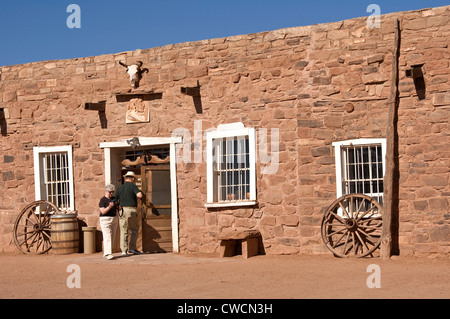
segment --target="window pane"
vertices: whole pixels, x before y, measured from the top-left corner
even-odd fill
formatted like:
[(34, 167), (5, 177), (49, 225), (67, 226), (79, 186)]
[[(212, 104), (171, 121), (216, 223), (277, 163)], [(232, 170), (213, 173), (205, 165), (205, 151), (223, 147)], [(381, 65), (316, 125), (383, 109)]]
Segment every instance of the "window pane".
[(52, 202), (61, 209), (69, 208), (70, 203), (69, 182), (68, 153), (47, 153), (42, 155), (44, 167), (43, 166), (45, 190), (46, 194), (45, 195), (46, 200)]
[[(247, 137), (237, 137), (233, 138), (228, 138), (220, 142), (220, 150), (219, 150), (221, 162), (217, 167), (217, 174), (215, 174), (217, 181), (217, 197), (219, 201), (228, 201), (245, 200), (249, 191), (249, 173), (250, 168), (249, 157), (249, 145)], [(217, 143), (215, 140), (213, 143)]]
[(345, 162), (343, 176), (343, 191), (346, 193), (362, 193), (377, 198), (382, 197), (383, 191), (382, 154), (381, 145), (370, 145), (368, 146), (350, 146), (342, 148), (343, 156)]

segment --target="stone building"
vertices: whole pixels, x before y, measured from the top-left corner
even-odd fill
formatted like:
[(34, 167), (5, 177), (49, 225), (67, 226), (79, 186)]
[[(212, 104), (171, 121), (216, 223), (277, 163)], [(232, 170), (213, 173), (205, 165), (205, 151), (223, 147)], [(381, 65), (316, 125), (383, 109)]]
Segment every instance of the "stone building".
[[(429, 256), (449, 256), (450, 243), (449, 208), (450, 135), (449, 118), (450, 94), (450, 6), (382, 15), (380, 27), (368, 28), (367, 17), (337, 22), (185, 43), (99, 56), (0, 67), (0, 172), (0, 247), (3, 251), (15, 249), (12, 237), (14, 220), (24, 206), (37, 199), (51, 200), (63, 209), (74, 210), (90, 226), (98, 226), (98, 202), (103, 195), (105, 183), (121, 184), (124, 171), (133, 170), (142, 176), (141, 184), (153, 205), (142, 225), (144, 251), (158, 247), (158, 240), (148, 238), (159, 226), (150, 222), (162, 224), (160, 237), (169, 238), (164, 249), (182, 252), (218, 253), (219, 249), (218, 233), (228, 229), (256, 229), (260, 231), (262, 248), (266, 254), (314, 254), (329, 253), (321, 238), (321, 218), (331, 203), (345, 193), (358, 191), (382, 200), (384, 160), (394, 38), (394, 19), (398, 17), (401, 27), (401, 41), (399, 61), (398, 154), (398, 222), (395, 240), (400, 255)], [(129, 76), (119, 62), (129, 65), (142, 60), (142, 77), (137, 88), (131, 88)], [(361, 165), (376, 173), (360, 183), (351, 180), (349, 171)], [(423, 73), (422, 82), (417, 84), (411, 75), (417, 68)], [(346, 160), (350, 153), (361, 155), (361, 159)]]

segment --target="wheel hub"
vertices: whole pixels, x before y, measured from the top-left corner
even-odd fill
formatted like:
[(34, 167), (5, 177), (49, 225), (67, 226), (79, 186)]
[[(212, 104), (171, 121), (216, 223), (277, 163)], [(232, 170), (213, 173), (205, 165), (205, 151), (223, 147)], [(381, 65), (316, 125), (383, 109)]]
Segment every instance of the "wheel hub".
[(345, 227), (350, 231), (354, 231), (358, 228), (358, 224), (356, 220), (352, 218), (350, 218), (345, 221)]

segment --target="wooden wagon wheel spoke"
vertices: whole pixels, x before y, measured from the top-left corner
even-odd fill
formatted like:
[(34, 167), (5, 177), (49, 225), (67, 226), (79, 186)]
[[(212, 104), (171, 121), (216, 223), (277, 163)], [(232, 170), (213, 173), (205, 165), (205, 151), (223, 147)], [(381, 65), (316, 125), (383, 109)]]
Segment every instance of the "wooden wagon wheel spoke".
[(22, 245), (25, 244), (29, 247), (32, 247), (36, 241), (37, 239), (38, 234), (39, 233), (35, 232), (28, 238), (25, 238), (24, 243), (23, 241)]
[(35, 233), (34, 230), (28, 230), (30, 231), (26, 231), (23, 233), (17, 233), (17, 235), (18, 237), (25, 236), (29, 234), (33, 234)]
[(349, 194), (341, 197), (331, 204), (325, 213), (322, 219), (321, 232), (323, 241), (329, 250), (335, 255), (339, 257), (351, 257), (349, 256), (364, 257), (370, 255), (379, 247), (381, 241), (382, 223), (382, 207), (372, 198), (363, 194)]
[(345, 224), (345, 220), (340, 216), (336, 213), (332, 211), (328, 212), (330, 213), (330, 215), (334, 216), (336, 219), (337, 220), (342, 224)]
[(21, 223), (17, 225), (18, 227), (27, 228), (28, 226), (28, 228), (33, 226), (35, 224), (23, 224)]
[(348, 204), (349, 210), (349, 218), (354, 218), (353, 211), (353, 207), (354, 197), (352, 196), (350, 196), (349, 201), (349, 206)]
[[(36, 223), (31, 220), (27, 217), (24, 217), (25, 222), (28, 222), (32, 225), (36, 225)], [(26, 224), (23, 226), (28, 227), (30, 226)]]
[(348, 239), (350, 238), (350, 232), (347, 232), (347, 237), (345, 238), (344, 253), (345, 255), (345, 251), (347, 250)]
[(359, 212), (360, 213), (364, 203), (365, 203), (365, 199), (364, 197), (360, 204), (358, 208), (356, 216), (359, 216)]
[(46, 230), (48, 231), (43, 231), (42, 234), (44, 235), (49, 239), (47, 240), (51, 240), (50, 231), (50, 229)]
[(343, 205), (342, 202), (339, 202), (339, 204), (342, 210), (345, 214), (347, 218), (350, 218), (350, 216), (346, 209)]
[(353, 245), (353, 249), (354, 255), (357, 255), (357, 242), (355, 238), (355, 232), (351, 232)]
[(367, 242), (367, 239), (363, 240), (363, 238), (361, 238), (360, 232), (357, 231), (356, 234), (359, 240), (362, 245), (361, 245), (363, 253), (364, 253), (364, 246), (366, 249), (366, 251), (370, 250), (368, 246), (366, 240)]
[(337, 247), (341, 241), (344, 237), (346, 234), (347, 236), (346, 243), (348, 239), (348, 231), (345, 231), (334, 243), (333, 247)]
[(379, 230), (382, 225), (383, 224), (376, 224), (378, 225), (366, 226), (362, 226), (366, 229), (371, 230)]
[(27, 241), (30, 241), (30, 245), (33, 242), (35, 237), (36, 237), (37, 233), (33, 232), (32, 231), (32, 235), (28, 238), (26, 238), (20, 243), (18, 244), (21, 246), (27, 243)]
[(357, 221), (361, 224), (364, 224), (376, 221), (380, 221), (379, 225), (381, 225), (382, 221), (382, 217), (380, 216), (376, 217), (368, 217), (364, 219), (360, 220)]
[(40, 234), (38, 234), (37, 237), (36, 245), (35, 250), (36, 254), (39, 250), (39, 246), (40, 248), (42, 241), (42, 237), (41, 239), (42, 235)]
[(346, 229), (345, 225), (344, 227), (329, 234), (327, 234), (327, 237), (330, 237), (336, 234), (346, 230)]
[[(369, 238), (374, 238), (374, 236), (372, 235), (377, 235), (375, 232), (375, 234), (370, 234), (363, 229), (364, 228), (360, 228), (356, 231), (360, 233), (361, 233), (365, 236)], [(381, 236), (381, 231), (378, 235), (380, 236)]]
[(51, 214), (58, 211), (58, 208), (50, 202), (46, 201), (35, 201), (26, 206), (17, 217), (13, 229), (13, 236), (16, 247), (23, 253), (32, 254), (30, 253), (41, 254), (47, 252), (51, 249), (50, 227), (51, 225)]
[(41, 232), (39, 235), (39, 241), (37, 246), (36, 247), (36, 251), (37, 253), (42, 250), (46, 250), (49, 249), (50, 240), (44, 237), (49, 235), (44, 232)]
[(368, 210), (361, 215), (358, 219), (359, 220), (363, 220), (361, 219), (365, 218), (366, 214), (367, 216), (368, 214), (374, 212), (372, 211), (378, 207), (374, 206)]
[(50, 214), (45, 214), (44, 217), (42, 224), (42, 227), (48, 226), (49, 228), (51, 224), (51, 218)]

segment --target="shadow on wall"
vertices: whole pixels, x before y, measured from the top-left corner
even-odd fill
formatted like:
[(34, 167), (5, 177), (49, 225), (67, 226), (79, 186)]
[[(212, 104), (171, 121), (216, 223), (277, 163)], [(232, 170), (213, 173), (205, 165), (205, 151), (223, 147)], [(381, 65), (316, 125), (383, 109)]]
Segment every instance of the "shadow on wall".
[(4, 113), (4, 109), (2, 108), (0, 108), (0, 123), (1, 135), (3, 136), (7, 136), (7, 124), (6, 119)]

